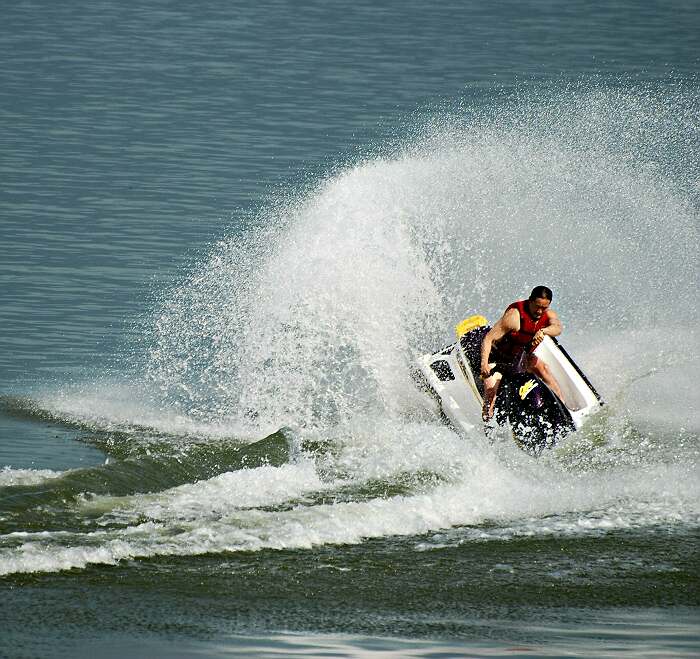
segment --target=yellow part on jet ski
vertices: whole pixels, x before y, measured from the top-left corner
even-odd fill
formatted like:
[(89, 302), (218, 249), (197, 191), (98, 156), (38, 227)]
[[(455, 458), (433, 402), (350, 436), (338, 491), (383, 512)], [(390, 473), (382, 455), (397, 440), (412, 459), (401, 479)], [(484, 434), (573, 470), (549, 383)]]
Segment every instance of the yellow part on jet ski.
[(456, 333), (458, 338), (479, 327), (487, 326), (488, 322), (486, 318), (480, 315), (475, 315), (467, 318), (459, 323), (456, 327)]

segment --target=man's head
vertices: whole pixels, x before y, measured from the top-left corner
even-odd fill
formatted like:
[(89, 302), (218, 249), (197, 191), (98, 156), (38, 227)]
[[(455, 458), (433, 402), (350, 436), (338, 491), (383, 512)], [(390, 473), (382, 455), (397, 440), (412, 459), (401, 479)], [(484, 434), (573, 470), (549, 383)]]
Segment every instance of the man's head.
[(537, 286), (532, 291), (528, 301), (528, 305), (530, 314), (533, 318), (538, 319), (544, 314), (551, 304), (552, 296), (552, 290), (545, 286)]

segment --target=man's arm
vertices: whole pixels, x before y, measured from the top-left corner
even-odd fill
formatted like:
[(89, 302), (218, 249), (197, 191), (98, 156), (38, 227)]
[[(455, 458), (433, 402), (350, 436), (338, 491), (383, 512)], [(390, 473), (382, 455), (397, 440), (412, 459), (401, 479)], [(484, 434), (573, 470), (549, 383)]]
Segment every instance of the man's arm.
[(481, 376), (483, 380), (488, 377), (490, 372), (488, 359), (494, 342), (499, 340), (505, 336), (505, 334), (511, 331), (517, 331), (519, 328), (519, 315), (516, 309), (509, 309), (504, 314), (489, 331), (485, 336), (482, 342), (481, 351)]
[(547, 310), (549, 324), (537, 332), (535, 334), (532, 341), (533, 348), (538, 346), (542, 341), (545, 336), (555, 337), (561, 334), (563, 327), (555, 311)]

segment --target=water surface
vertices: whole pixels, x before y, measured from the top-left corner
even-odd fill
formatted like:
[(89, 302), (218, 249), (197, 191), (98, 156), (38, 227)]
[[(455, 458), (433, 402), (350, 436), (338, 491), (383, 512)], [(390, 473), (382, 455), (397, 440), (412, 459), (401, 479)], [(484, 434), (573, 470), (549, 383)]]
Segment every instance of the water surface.
[[(12, 656), (281, 656), (694, 656), (698, 651), (698, 472), (697, 329), (698, 161), (697, 6), (694, 2), (546, 3), (293, 3), (22, 3), (5, 8), (0, 35), (0, 322), (0, 652)], [(506, 438), (489, 446), (479, 432), (465, 438), (448, 429), (410, 375), (414, 358), (451, 341), (454, 324), (475, 311), (494, 318), (512, 301), (542, 282), (553, 287), (566, 345), (608, 401), (603, 412), (543, 459), (533, 462)]]

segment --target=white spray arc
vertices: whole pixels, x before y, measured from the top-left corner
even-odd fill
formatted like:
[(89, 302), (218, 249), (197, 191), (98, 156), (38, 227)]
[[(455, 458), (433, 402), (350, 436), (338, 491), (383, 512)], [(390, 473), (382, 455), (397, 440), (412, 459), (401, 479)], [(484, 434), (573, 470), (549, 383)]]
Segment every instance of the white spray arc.
[(689, 141), (697, 138), (692, 129), (693, 100), (686, 94), (581, 90), (484, 113), (471, 112), (466, 120), (440, 119), (397, 156), (366, 161), (321, 183), (315, 191), (264, 217), (265, 229), (221, 241), (193, 275), (169, 295), (154, 324), (146, 370), (162, 405), (173, 406), (189, 417), (269, 430), (284, 426), (321, 427), (365, 415), (400, 416), (420, 405), (409, 374), (414, 357), (451, 339), (451, 329), (464, 315), (478, 311), (494, 317), (510, 302), (541, 282), (555, 289), (555, 305), (578, 342), (587, 343), (580, 337), (651, 329), (670, 314), (686, 327), (697, 317), (697, 216), (694, 206)]

